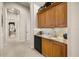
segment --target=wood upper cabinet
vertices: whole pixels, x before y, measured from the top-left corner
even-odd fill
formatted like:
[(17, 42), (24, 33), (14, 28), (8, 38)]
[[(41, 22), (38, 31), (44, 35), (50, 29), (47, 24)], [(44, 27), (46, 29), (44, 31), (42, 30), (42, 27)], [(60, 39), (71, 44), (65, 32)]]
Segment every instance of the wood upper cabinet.
[(49, 28), (50, 27), (51, 28), (55, 27), (55, 20), (56, 22), (55, 17), (55, 7), (52, 8), (46, 11), (46, 27)]
[[(67, 3), (62, 2), (64, 3), (61, 3), (57, 4), (59, 3), (54, 3), (55, 6), (52, 5), (43, 10), (39, 12), (38, 13), (38, 27), (41, 28), (47, 28), (60, 27), (67, 27)], [(56, 4), (58, 5), (55, 5)]]
[(46, 12), (44, 12), (36, 15), (38, 15), (38, 27), (40, 28), (44, 28), (46, 25), (45, 26), (46, 20), (45, 21), (46, 17)]
[(62, 3), (56, 6), (56, 27), (66, 27), (67, 25), (67, 3)]

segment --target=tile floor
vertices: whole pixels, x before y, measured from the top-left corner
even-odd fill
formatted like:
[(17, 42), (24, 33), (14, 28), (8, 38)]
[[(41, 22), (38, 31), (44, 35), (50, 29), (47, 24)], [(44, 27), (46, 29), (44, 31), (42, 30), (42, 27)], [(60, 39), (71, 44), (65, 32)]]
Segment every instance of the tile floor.
[[(3, 49), (0, 49), (1, 53), (0, 51), (0, 56), (3, 57), (45, 57), (42, 55), (33, 48), (32, 48), (27, 44), (29, 43), (23, 42), (9, 42), (5, 44)], [(1, 52), (1, 50), (2, 50), (2, 51)]]

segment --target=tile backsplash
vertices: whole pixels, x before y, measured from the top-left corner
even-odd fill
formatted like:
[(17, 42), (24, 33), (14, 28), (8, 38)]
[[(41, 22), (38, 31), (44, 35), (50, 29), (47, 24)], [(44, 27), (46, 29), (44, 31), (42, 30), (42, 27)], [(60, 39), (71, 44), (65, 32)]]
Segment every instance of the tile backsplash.
[(67, 33), (67, 28), (56, 28), (55, 30), (58, 36), (62, 37), (64, 33)]
[[(55, 35), (62, 37), (64, 33), (67, 33), (67, 28), (45, 28), (39, 29), (41, 28), (35, 28), (34, 30), (34, 34), (36, 34), (40, 31), (41, 31), (46, 35), (50, 34), (51, 35), (57, 34)], [(56, 32), (56, 33), (55, 34), (55, 32)]]

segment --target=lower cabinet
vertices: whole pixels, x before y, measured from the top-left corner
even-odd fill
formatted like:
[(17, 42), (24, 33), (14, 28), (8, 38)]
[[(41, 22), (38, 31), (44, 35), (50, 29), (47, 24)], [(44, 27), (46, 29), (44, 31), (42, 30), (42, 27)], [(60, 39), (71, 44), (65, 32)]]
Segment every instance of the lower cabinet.
[(52, 48), (51, 46), (52, 52), (52, 56), (55, 57), (67, 57), (67, 45), (59, 42), (53, 41), (52, 42)]
[(51, 40), (44, 38), (42, 38), (42, 53), (44, 56), (51, 57), (67, 57), (67, 45), (56, 41)]
[(42, 53), (44, 56), (48, 56), (51, 57), (52, 55), (51, 50), (52, 52), (51, 45), (50, 43), (52, 42), (47, 39), (43, 38), (42, 38)]

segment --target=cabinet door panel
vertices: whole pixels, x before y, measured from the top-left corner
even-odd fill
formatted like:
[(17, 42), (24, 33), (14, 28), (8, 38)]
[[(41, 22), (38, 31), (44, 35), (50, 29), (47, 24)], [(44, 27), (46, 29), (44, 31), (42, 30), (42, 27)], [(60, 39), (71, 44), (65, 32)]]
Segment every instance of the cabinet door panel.
[(51, 27), (55, 27), (56, 25), (56, 7), (53, 7), (51, 10), (50, 14), (52, 15), (50, 17), (51, 21)]
[(47, 39), (43, 38), (42, 41), (42, 52), (44, 56), (46, 56), (50, 57), (51, 55), (51, 41)]
[(59, 27), (66, 27), (67, 25), (67, 3), (62, 3), (56, 6), (56, 26)]
[(52, 56), (55, 57), (61, 57), (61, 46), (60, 46), (56, 44), (52, 44)]
[(43, 37), (42, 40), (42, 53), (45, 57), (47, 53), (46, 52), (46, 41)]
[(62, 50), (62, 55), (63, 57), (67, 57), (67, 46), (68, 45), (64, 44), (61, 46)]
[(51, 27), (49, 28), (54, 27), (55, 27), (55, 7), (52, 8), (46, 11), (46, 27)]
[(45, 27), (45, 25), (46, 19), (45, 21), (46, 17), (45, 12), (44, 13), (38, 14), (38, 27), (41, 27), (39, 28)]

